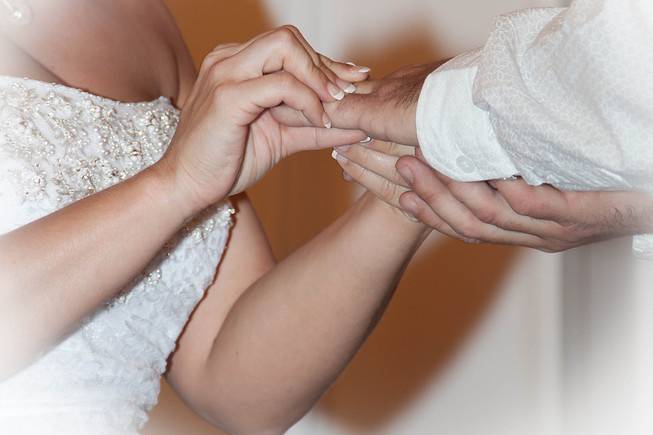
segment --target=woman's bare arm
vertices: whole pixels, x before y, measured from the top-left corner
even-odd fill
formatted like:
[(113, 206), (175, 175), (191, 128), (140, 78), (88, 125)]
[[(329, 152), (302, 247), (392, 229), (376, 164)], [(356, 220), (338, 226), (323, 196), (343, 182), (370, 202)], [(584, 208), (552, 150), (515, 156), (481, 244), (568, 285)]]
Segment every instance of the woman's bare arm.
[(0, 346), (4, 354), (0, 361), (0, 379), (4, 378), (27, 364), (77, 327), (81, 319), (117, 293), (142, 271), (165, 243), (196, 210), (187, 205), (178, 188), (152, 168), (119, 185), (73, 204), (57, 212), (0, 237), (0, 316), (3, 326), (0, 330)]
[(304, 415), (332, 383), (357, 351), (383, 311), (407, 263), (428, 233), (424, 226), (408, 221), (405, 216), (367, 193), (343, 216), (309, 243), (273, 268), (274, 262), (253, 210), (247, 204), (241, 207), (230, 245), (216, 282), (193, 316), (174, 356), (168, 376), (171, 383), (194, 409), (210, 421), (234, 434), (280, 434)]

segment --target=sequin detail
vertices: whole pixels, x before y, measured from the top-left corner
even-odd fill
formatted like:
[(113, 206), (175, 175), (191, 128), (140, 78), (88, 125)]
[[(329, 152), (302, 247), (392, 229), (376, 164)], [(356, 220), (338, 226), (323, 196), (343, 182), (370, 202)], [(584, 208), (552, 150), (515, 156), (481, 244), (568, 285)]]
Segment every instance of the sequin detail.
[[(80, 329), (26, 370), (0, 384), (0, 426), (9, 433), (33, 434), (52, 433), (136, 434), (147, 420), (147, 414), (157, 401), (160, 378), (166, 368), (166, 362), (189, 316), (212, 281), (227, 240), (233, 211), (228, 203), (206, 209), (169, 241), (147, 268), (115, 298), (83, 322)], [(93, 95), (77, 89), (26, 79), (0, 77), (0, 234), (13, 230), (133, 176), (160, 159), (170, 142), (179, 120), (179, 111), (165, 98), (143, 103), (124, 103)]]

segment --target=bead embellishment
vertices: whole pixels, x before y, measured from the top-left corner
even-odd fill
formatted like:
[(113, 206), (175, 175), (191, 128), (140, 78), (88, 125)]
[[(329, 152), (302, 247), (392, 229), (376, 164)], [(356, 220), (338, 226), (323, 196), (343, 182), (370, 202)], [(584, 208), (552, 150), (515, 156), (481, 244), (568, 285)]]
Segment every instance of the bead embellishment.
[[(145, 269), (114, 298), (84, 319), (77, 330), (28, 368), (0, 384), (0, 412), (4, 424), (12, 409), (37, 409), (45, 403), (62, 404), (61, 411), (36, 414), (29, 421), (37, 433), (70, 433), (83, 426), (85, 433), (138, 433), (147, 420), (147, 413), (156, 404), (161, 376), (166, 369), (167, 361), (186, 322), (212, 282), (228, 238), (233, 208), (226, 203), (210, 207), (193, 219), (171, 239)], [(13, 230), (131, 177), (159, 160), (170, 143), (179, 119), (179, 113), (169, 100), (162, 98), (151, 102), (125, 103), (99, 97), (77, 89), (32, 80), (0, 76), (0, 233)]]

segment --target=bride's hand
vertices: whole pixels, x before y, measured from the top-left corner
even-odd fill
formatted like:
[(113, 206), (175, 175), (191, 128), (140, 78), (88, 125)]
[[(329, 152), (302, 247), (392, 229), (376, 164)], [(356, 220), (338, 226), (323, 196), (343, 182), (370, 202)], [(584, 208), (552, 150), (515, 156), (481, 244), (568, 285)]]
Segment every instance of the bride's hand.
[[(218, 47), (203, 62), (196, 84), (183, 109), (179, 126), (167, 153), (157, 165), (175, 184), (192, 209), (199, 210), (228, 196), (242, 191), (258, 180), (282, 158), (295, 152), (343, 144), (360, 140), (366, 136), (361, 132), (324, 128), (331, 123), (322, 104), (344, 98), (344, 88), (351, 92), (350, 83), (343, 81), (333, 71), (339, 71), (339, 75), (351, 79), (365, 79), (366, 75), (347, 65), (335, 64), (330, 68), (323, 63), (325, 59), (314, 52), (295, 28), (286, 26), (256, 37), (243, 45), (231, 44)], [(275, 121), (268, 109), (284, 104), (300, 112), (310, 121), (311, 127), (287, 127)]]

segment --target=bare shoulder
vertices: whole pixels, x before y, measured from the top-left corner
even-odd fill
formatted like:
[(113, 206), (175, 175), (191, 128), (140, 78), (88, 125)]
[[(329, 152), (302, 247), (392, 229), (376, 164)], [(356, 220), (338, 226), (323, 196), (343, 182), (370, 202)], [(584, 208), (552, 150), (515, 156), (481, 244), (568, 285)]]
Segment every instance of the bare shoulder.
[(194, 76), (194, 67), (190, 56), (173, 18), (162, 0), (125, 1), (121, 0), (99, 0), (91, 2), (84, 0), (69, 0), (65, 2), (53, 2), (49, 0), (32, 0), (28, 3), (32, 11), (32, 21), (27, 25), (16, 25), (7, 19), (7, 12), (0, 2), (0, 29), (6, 41), (4, 51), (13, 51), (19, 61), (13, 62), (11, 66), (0, 65), (0, 74), (20, 75), (37, 78), (46, 77), (70, 86), (81, 88), (97, 94), (124, 101), (143, 101), (164, 95), (177, 101), (183, 89)]

